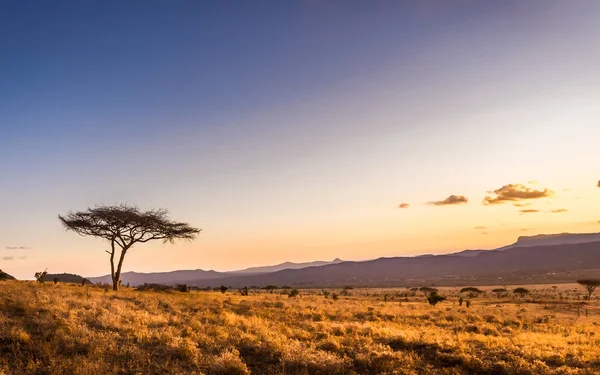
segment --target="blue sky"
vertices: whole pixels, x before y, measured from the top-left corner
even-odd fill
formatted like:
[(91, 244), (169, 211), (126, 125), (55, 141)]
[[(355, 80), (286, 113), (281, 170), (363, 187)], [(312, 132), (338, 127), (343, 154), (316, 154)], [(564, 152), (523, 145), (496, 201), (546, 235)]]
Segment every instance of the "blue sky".
[[(17, 1), (0, 4), (0, 175), (0, 260), (0, 267), (19, 277), (29, 277), (40, 268), (98, 276), (106, 271), (102, 242), (63, 232), (55, 215), (97, 204), (128, 203), (170, 209), (173, 217), (205, 229), (196, 243), (175, 245), (149, 244), (133, 252), (124, 267), (141, 271), (193, 268), (231, 269), (288, 260), (303, 261), (333, 258), (357, 259), (502, 245), (524, 232), (591, 231), (598, 220), (590, 210), (590, 201), (598, 203), (597, 170), (599, 129), (600, 65), (600, 4), (592, 1), (326, 2), (180, 2), (142, 1), (75, 2)], [(483, 207), (479, 202), (487, 192), (508, 184), (534, 181), (557, 192), (549, 203), (570, 209), (565, 215), (521, 215), (513, 209)], [(432, 207), (426, 203), (453, 194), (468, 195), (469, 204), (458, 207)], [(474, 226), (488, 226), (487, 235), (472, 231)], [(410, 202), (410, 210), (397, 210), (400, 202)], [(27, 247), (16, 251), (4, 247)]]

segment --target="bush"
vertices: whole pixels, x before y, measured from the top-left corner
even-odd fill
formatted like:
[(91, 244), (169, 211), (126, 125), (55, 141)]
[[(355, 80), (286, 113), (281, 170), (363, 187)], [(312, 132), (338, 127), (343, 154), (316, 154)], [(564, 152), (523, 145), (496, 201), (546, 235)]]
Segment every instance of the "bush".
[(47, 274), (47, 270), (46, 270), (42, 272), (36, 272), (34, 275), (35, 278), (37, 282), (43, 283)]
[(447, 298), (440, 295), (436, 292), (432, 292), (427, 298), (428, 303), (433, 306), (437, 305), (438, 303), (443, 301)]
[(300, 294), (298, 290), (297, 289), (293, 289), (289, 292), (288, 297), (290, 298), (294, 298), (298, 296)]
[(460, 290), (460, 293), (468, 293), (468, 294), (470, 298), (474, 298), (478, 295), (483, 293), (485, 292), (475, 287), (465, 287)]
[(530, 293), (528, 289), (521, 287), (520, 287), (513, 290), (513, 294), (517, 294), (520, 295), (521, 298), (525, 296), (525, 295)]
[(185, 284), (177, 284), (175, 288), (177, 291), (182, 292), (189, 292), (190, 290), (190, 288)]

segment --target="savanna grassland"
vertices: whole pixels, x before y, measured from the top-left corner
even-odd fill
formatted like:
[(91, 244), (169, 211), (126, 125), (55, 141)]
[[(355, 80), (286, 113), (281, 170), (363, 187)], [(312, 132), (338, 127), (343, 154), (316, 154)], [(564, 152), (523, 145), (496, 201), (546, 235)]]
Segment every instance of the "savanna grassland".
[(237, 292), (142, 292), (127, 288), (115, 292), (92, 286), (14, 281), (0, 282), (0, 374), (374, 374), (600, 374), (600, 304), (598, 300), (586, 301), (576, 299), (582, 292), (577, 285), (545, 286), (528, 286), (531, 294), (522, 298), (511, 295), (498, 297), (485, 287), (486, 295), (470, 298), (470, 307), (458, 304), (458, 288), (442, 288), (439, 293), (449, 298), (434, 307), (428, 304), (421, 292), (411, 292), (406, 289), (371, 289), (351, 290), (348, 296), (324, 296), (321, 290), (301, 290), (298, 297), (260, 291), (244, 296)]

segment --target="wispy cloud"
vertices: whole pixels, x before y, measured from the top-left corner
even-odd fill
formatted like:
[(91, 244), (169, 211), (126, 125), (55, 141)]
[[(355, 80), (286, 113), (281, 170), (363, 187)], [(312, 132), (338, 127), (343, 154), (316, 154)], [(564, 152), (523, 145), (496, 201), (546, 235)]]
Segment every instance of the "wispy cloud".
[(524, 210), (519, 210), (519, 212), (524, 213), (535, 213), (540, 212), (539, 210), (535, 209), (522, 209)]
[(429, 202), (430, 205), (439, 206), (452, 205), (463, 204), (468, 202), (468, 200), (465, 196), (457, 195), (450, 195), (449, 197), (443, 200), (439, 201), (435, 201)]
[(404, 203), (399, 204), (399, 206), (398, 207), (402, 209), (406, 209), (410, 207), (410, 204), (406, 203), (402, 202)]
[(521, 228), (520, 231), (529, 231), (534, 230), (534, 228)]
[(552, 210), (552, 213), (561, 213), (568, 212), (568, 210), (563, 208), (558, 208), (560, 209), (556, 209)]
[(24, 250), (31, 249), (30, 247), (22, 246), (6, 246), (5, 249), (10, 250)]
[(483, 205), (501, 204), (507, 202), (511, 202), (534, 199), (538, 199), (548, 197), (554, 194), (554, 192), (546, 188), (540, 189), (535, 189), (522, 184), (509, 184), (488, 193), (491, 195), (486, 196), (483, 201)]
[(485, 226), (477, 226), (473, 228), (476, 230), (483, 230), (488, 228)]
[(1, 258), (3, 259), (2, 260), (6, 261), (10, 261), (16, 259), (12, 256), (5, 256)]
[(597, 184), (597, 188), (598, 186), (600, 189), (600, 179)]

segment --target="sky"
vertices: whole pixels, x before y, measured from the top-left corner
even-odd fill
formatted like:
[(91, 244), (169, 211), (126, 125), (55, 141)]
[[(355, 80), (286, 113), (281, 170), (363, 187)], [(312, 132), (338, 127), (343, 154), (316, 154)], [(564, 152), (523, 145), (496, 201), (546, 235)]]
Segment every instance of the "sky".
[(167, 208), (172, 218), (203, 229), (193, 243), (143, 243), (129, 251), (123, 270), (145, 272), (181, 269), (212, 269), (224, 271), (288, 261), (353, 260), (498, 247), (514, 242), (518, 236), (543, 233), (600, 232), (600, 47), (600, 1), (526, 1), (248, 1), (25, 1), (0, 2), (0, 268), (18, 278), (32, 278), (35, 271), (68, 272), (94, 277), (109, 273), (107, 242), (64, 231), (56, 216), (98, 205), (129, 203), (144, 209)]

